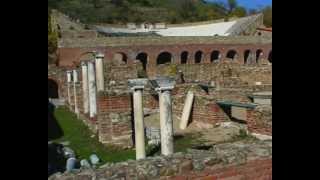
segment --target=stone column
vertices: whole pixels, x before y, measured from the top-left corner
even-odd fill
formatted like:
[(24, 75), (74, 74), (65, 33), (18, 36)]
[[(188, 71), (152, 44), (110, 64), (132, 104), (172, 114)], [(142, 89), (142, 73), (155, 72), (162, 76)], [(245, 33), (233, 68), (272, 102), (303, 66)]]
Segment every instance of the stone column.
[(156, 84), (158, 86), (154, 89), (159, 92), (159, 100), (160, 118), (161, 140), (161, 154), (164, 155), (169, 155), (173, 154), (174, 149), (173, 144), (173, 129), (172, 110), (171, 95), (171, 91), (174, 87), (175, 82), (173, 78), (162, 77), (160, 78), (155, 79), (152, 84)]
[(146, 157), (145, 144), (144, 122), (143, 103), (142, 93), (145, 85), (146, 85), (148, 80), (146, 79), (133, 79), (128, 81), (130, 89), (133, 91), (133, 99), (134, 119), (135, 139), (136, 157), (137, 161), (139, 159), (143, 159)]
[(89, 89), (89, 110), (90, 118), (93, 118), (97, 113), (96, 91), (96, 87), (95, 74), (94, 63), (92, 62), (88, 62), (88, 81), (89, 81), (88, 85)]
[(180, 122), (180, 129), (182, 129), (182, 130), (186, 128), (188, 124), (188, 122), (190, 115), (193, 103), (194, 95), (195, 94), (191, 91), (188, 91), (188, 93), (186, 97), (185, 104), (183, 109), (182, 116)]
[(79, 111), (77, 103), (77, 92), (76, 88), (78, 81), (78, 75), (77, 70), (73, 70), (73, 79), (74, 95), (74, 103), (75, 105), (74, 110), (76, 114), (79, 114)]
[(103, 62), (104, 54), (100, 53), (99, 53), (95, 55), (95, 60), (96, 74), (97, 90), (98, 91), (104, 91), (104, 73)]
[(72, 82), (72, 73), (71, 75), (72, 72), (71, 71), (67, 71), (67, 92), (68, 100), (68, 104), (71, 105), (71, 100), (70, 89), (70, 85)]
[(88, 83), (88, 67), (86, 63), (84, 62), (81, 63), (82, 67), (82, 82), (83, 94), (82, 92), (83, 96), (83, 100), (84, 114), (90, 113), (89, 112), (89, 96), (88, 92), (89, 94)]

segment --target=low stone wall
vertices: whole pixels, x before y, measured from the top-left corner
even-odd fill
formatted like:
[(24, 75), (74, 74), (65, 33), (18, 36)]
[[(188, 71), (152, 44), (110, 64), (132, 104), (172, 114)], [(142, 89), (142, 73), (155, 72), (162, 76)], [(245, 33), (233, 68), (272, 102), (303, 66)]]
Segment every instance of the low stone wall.
[(248, 180), (265, 179), (272, 179), (272, 141), (255, 141), (251, 142), (239, 141), (240, 142), (220, 144), (214, 146), (209, 150), (197, 150), (191, 149), (187, 150), (187, 153), (176, 153), (171, 156), (163, 156), (149, 157), (145, 159), (136, 161), (132, 160), (114, 164), (106, 164), (96, 170), (88, 169), (83, 169), (77, 172), (73, 173), (55, 174), (48, 178), (51, 180), (92, 179), (116, 180), (120, 179), (137, 180), (184, 180), (195, 179), (202, 180), (209, 179), (230, 179), (239, 180), (244, 179)]

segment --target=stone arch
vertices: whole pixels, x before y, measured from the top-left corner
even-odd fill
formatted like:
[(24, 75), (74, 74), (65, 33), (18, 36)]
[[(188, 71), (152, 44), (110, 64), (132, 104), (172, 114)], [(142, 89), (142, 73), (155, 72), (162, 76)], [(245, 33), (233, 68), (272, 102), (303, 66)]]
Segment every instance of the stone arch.
[(245, 50), (244, 53), (244, 64), (249, 64), (251, 60), (251, 52), (252, 54), (251, 50)]
[(220, 53), (218, 50), (215, 50), (211, 52), (210, 58), (210, 62), (218, 62), (220, 59), (221, 54)]
[(263, 54), (263, 50), (262, 49), (258, 49), (256, 52), (256, 63), (259, 63), (260, 59), (261, 58)]
[(199, 52), (198, 50), (195, 54), (195, 63), (201, 63), (201, 62), (203, 58), (203, 52), (199, 50)]
[(148, 54), (144, 52), (141, 52), (137, 54), (136, 59), (140, 61), (142, 63), (143, 69), (144, 70), (146, 70), (148, 61)]
[(229, 50), (226, 55), (226, 58), (232, 59), (233, 61), (236, 60), (237, 56), (237, 52), (234, 50)]
[(59, 98), (59, 88), (58, 83), (54, 80), (50, 78), (48, 78), (48, 98)]
[(183, 51), (181, 54), (180, 58), (181, 60), (181, 64), (186, 64), (188, 60), (188, 55), (189, 55), (188, 51)]
[(113, 57), (112, 61), (116, 64), (114, 65), (123, 65), (127, 64), (127, 60), (128, 58), (126, 54), (122, 52), (118, 52), (114, 54)]
[(272, 50), (270, 50), (268, 57), (268, 60), (271, 64), (272, 62)]
[(164, 64), (168, 64), (169, 62), (169, 65), (172, 61), (172, 54), (168, 52), (165, 51), (165, 52), (160, 53), (157, 58), (157, 65)]

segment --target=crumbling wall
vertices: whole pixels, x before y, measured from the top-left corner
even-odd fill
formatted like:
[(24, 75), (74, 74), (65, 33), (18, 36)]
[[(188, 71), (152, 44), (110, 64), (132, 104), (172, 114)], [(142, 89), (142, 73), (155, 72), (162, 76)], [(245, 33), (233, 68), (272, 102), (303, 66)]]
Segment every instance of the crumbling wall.
[(226, 143), (213, 146), (213, 148), (208, 150), (202, 150), (188, 149), (186, 153), (176, 153), (170, 156), (164, 156), (148, 157), (148, 158), (136, 161), (132, 160), (113, 164), (106, 164), (96, 170), (88, 169), (83, 169), (76, 173), (55, 174), (48, 178), (51, 180), (84, 179), (102, 179), (111, 180), (120, 179), (169, 180), (176, 180), (181, 179), (185, 180), (192, 179), (230, 179), (239, 180), (244, 179), (248, 180), (265, 179), (272, 179), (272, 141), (265, 141), (245, 142), (239, 141), (234, 143)]
[(247, 121), (248, 129), (250, 132), (267, 135), (272, 135), (272, 108), (273, 107), (264, 105), (265, 106), (258, 106), (254, 109), (248, 109), (247, 112)]
[(189, 123), (194, 123), (198, 126), (203, 127), (203, 126), (207, 127), (211, 127), (217, 123), (230, 120), (221, 108), (217, 105), (212, 96), (208, 94), (197, 85), (195, 84), (183, 84), (181, 85), (177, 85), (174, 89), (172, 93), (173, 94), (172, 98), (173, 110), (174, 115), (181, 117), (186, 98), (188, 91), (192, 91), (195, 95), (193, 104), (190, 116)]

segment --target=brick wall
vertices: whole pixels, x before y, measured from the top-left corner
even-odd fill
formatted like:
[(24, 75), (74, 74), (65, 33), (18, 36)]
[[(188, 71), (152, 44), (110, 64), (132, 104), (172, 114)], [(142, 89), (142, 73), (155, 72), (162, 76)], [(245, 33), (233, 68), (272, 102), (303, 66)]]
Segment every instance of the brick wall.
[(121, 95), (115, 95), (111, 93), (100, 93), (97, 100), (98, 108), (98, 119), (99, 139), (102, 143), (109, 144), (113, 144), (123, 146), (132, 146), (132, 115), (131, 117), (132, 111), (132, 101), (130, 93), (125, 93)]
[(179, 117), (181, 118), (186, 96), (189, 90), (193, 91), (195, 96), (194, 98), (193, 109), (192, 107), (189, 123), (194, 122), (199, 122), (208, 124), (213, 125), (216, 123), (230, 120), (226, 113), (216, 104), (214, 99), (212, 95), (208, 94), (197, 85), (193, 84), (184, 84), (180, 85), (177, 85), (174, 89), (172, 93), (173, 113)]
[(268, 135), (272, 136), (272, 116), (271, 107), (265, 106), (266, 107), (260, 106), (259, 108), (259, 106), (254, 109), (248, 109), (247, 112), (247, 122), (248, 130), (251, 132), (261, 134)]

